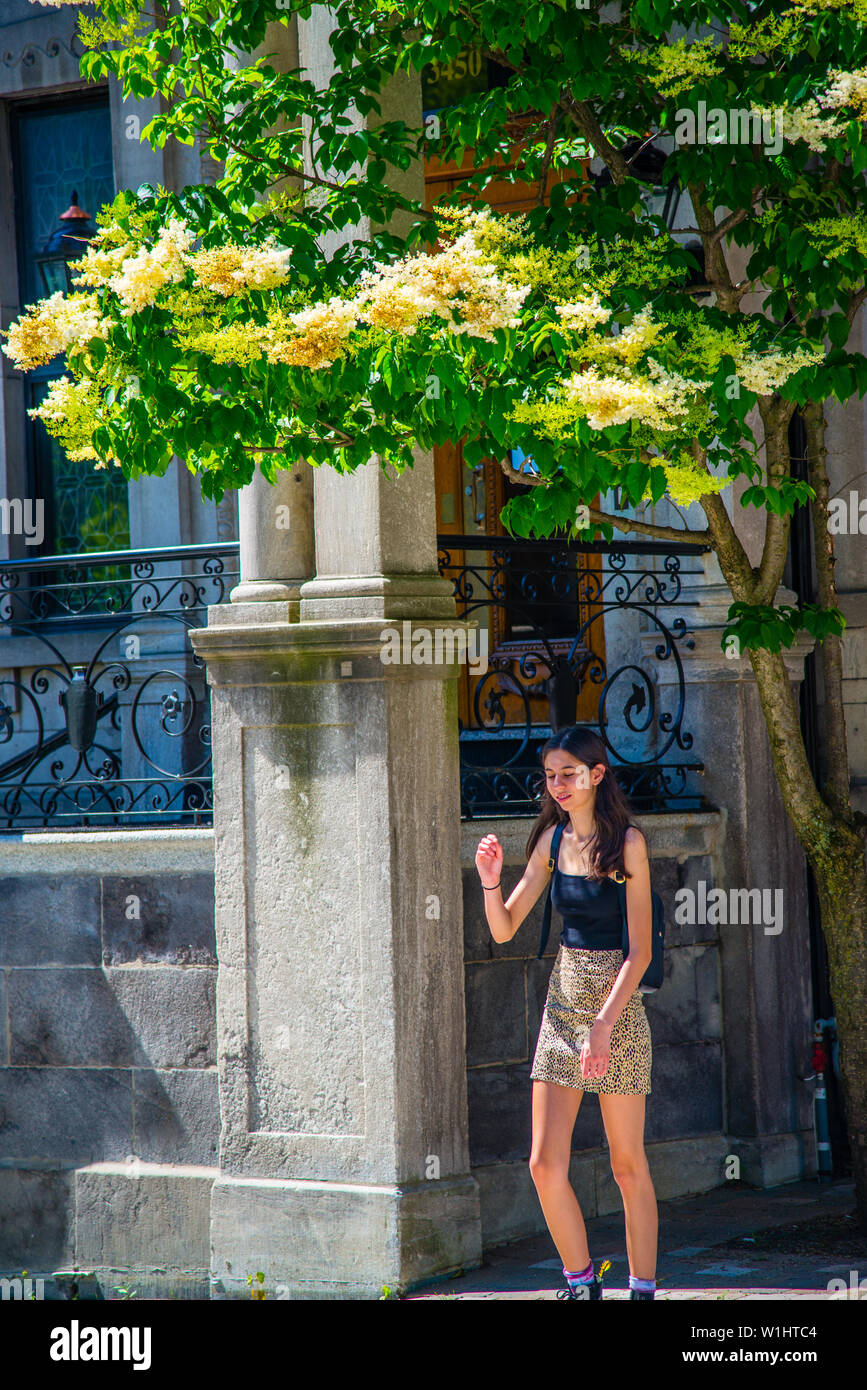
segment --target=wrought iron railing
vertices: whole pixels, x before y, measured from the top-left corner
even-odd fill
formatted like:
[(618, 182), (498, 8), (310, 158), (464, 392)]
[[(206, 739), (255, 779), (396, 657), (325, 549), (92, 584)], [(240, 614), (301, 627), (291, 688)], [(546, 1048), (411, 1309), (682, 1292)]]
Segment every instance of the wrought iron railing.
[[(211, 823), (213, 813), (209, 694), (203, 660), (190, 647), (188, 629), (206, 625), (208, 605), (226, 602), (239, 574), (237, 542), (0, 561), (0, 829)], [(468, 536), (439, 536), (439, 572), (452, 579), (460, 616), (478, 620), (490, 639), (488, 665), (475, 679), (464, 673), (464, 716), (460, 727), (462, 816), (529, 815), (536, 809), (540, 780), (538, 750), (554, 729), (577, 720), (597, 729), (609, 749), (616, 776), (638, 810), (699, 809), (707, 805), (696, 783), (703, 764), (688, 757), (694, 741), (685, 723), (687, 690), (679, 649), (692, 646), (680, 608), (692, 606), (684, 596), (682, 560), (701, 553), (702, 547), (661, 543), (568, 544)]]
[(238, 543), (234, 542), (0, 561), (0, 829), (211, 822), (212, 806), (209, 697), (203, 661), (192, 651), (187, 632), (207, 622), (207, 605), (225, 602), (238, 577)]
[(684, 593), (682, 561), (709, 548), (688, 543), (534, 541), (473, 535), (439, 535), (439, 573), (451, 580), (460, 615), (489, 633), (488, 669), (474, 678), (467, 670), (460, 735), (462, 817), (528, 815), (537, 810), (542, 781), (538, 752), (554, 730), (581, 722), (598, 732), (609, 753), (614, 774), (638, 812), (709, 808), (697, 782), (704, 765), (688, 756), (694, 740), (685, 723), (687, 690), (680, 650), (694, 646), (680, 609), (698, 606)]

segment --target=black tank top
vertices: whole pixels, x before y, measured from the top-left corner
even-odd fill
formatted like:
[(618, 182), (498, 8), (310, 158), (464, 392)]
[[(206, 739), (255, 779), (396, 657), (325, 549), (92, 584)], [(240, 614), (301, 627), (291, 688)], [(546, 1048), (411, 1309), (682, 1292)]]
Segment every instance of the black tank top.
[(602, 880), (593, 880), (581, 875), (564, 874), (558, 866), (554, 868), (551, 894), (552, 904), (563, 919), (561, 942), (564, 947), (594, 950), (614, 950), (622, 947), (622, 922), (619, 892), (613, 879), (607, 876)]

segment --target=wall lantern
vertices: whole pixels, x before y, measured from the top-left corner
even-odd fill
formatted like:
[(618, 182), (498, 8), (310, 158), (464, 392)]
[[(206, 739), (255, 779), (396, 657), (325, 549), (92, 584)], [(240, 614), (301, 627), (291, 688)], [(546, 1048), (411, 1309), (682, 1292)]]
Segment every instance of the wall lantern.
[(95, 228), (88, 213), (78, 205), (78, 192), (73, 190), (69, 208), (59, 216), (59, 224), (47, 240), (41, 252), (36, 255), (35, 259), (40, 271), (45, 290), (48, 296), (57, 292), (68, 293), (74, 290), (71, 278), (75, 260), (83, 254), (87, 243), (95, 233)]

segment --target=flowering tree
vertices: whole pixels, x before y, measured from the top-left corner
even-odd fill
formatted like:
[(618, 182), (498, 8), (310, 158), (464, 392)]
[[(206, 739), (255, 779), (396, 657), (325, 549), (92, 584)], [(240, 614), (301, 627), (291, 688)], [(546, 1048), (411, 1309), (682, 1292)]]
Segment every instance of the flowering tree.
[[(823, 403), (867, 390), (867, 359), (849, 347), (854, 318), (867, 295), (867, 217), (863, 210), (867, 100), (867, 0), (786, 0), (722, 4), (651, 0), (593, 10), (566, 0), (541, 0), (524, 10), (499, 0), (345, 0), (334, 9), (334, 78), (319, 90), (300, 72), (278, 73), (264, 56), (240, 68), (228, 55), (260, 45), (268, 23), (311, 13), (304, 0), (183, 0), (178, 12), (109, 0), (81, 22), (86, 75), (117, 74), (129, 94), (167, 99), (144, 135), (155, 143), (202, 138), (225, 169), (217, 187), (122, 192), (100, 219), (100, 234), (81, 262), (77, 293), (31, 307), (12, 325), (5, 349), (23, 371), (66, 351), (68, 373), (37, 412), (72, 455), (137, 476), (162, 472), (178, 454), (211, 498), (249, 481), (257, 464), (268, 478), (300, 457), (350, 471), (375, 455), (399, 471), (412, 463), (412, 449), (464, 438), (467, 464), (520, 447), (534, 459), (532, 485), (503, 515), (515, 534), (634, 532), (667, 539), (702, 538), (713, 548), (733, 597), (724, 641), (747, 653), (755, 675), (783, 801), (816, 878), (828, 951), (859, 1210), (867, 1223), (867, 888), (863, 817), (851, 804)], [(394, 73), (436, 61), (444, 72), (467, 51), (497, 63), (508, 82), (471, 93), (423, 132), (381, 118), (378, 96)], [(782, 652), (805, 633), (816, 640), (827, 714), (827, 774), (820, 786), (811, 772)], [(390, 187), (388, 169), (404, 169), (422, 150), (459, 161), (468, 147), (476, 153), (456, 197), (431, 216)], [(814, 603), (778, 604), (794, 513), (808, 508), (818, 580)], [(537, 190), (536, 207), (522, 217), (490, 213), (472, 197), (503, 172), (520, 129), (523, 160), (507, 175)], [(700, 261), (648, 209), (647, 188), (671, 182), (687, 194)], [(738, 506), (759, 508), (764, 522), (761, 560), (752, 565), (720, 493), (735, 486)], [(669, 498), (676, 507), (697, 504), (677, 527), (589, 504), (616, 486), (621, 510)], [(787, 433), (797, 410), (807, 433), (806, 477), (793, 466)], [(319, 249), (324, 232), (365, 229), (330, 257)], [(591, 187), (579, 165), (590, 155), (602, 170)], [(404, 237), (392, 229), (409, 212)]]

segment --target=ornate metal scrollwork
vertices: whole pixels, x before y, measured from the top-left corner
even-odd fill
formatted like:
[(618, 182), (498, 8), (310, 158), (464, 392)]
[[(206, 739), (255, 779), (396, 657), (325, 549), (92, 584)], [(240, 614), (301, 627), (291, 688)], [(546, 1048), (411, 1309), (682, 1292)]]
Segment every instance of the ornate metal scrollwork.
[[(461, 729), (461, 783), (463, 816), (533, 813), (540, 790), (538, 751), (554, 729), (576, 722), (577, 697), (594, 693), (592, 718), (581, 719), (597, 732), (607, 747), (617, 779), (630, 793), (638, 810), (705, 804), (690, 775), (703, 770), (698, 762), (667, 761), (672, 755), (692, 749), (693, 735), (685, 728), (686, 688), (681, 649), (693, 646), (682, 615), (666, 617), (666, 609), (684, 605), (681, 558), (701, 552), (702, 546), (628, 543), (605, 546), (495, 538), (483, 553), (484, 536), (439, 536), (439, 572), (451, 580), (460, 617), (481, 619), (501, 640), (493, 641), (488, 668), (471, 687), (469, 723)], [(633, 655), (609, 669), (608, 644), (594, 639), (612, 614), (632, 614), (646, 635), (641, 661)], [(647, 633), (659, 636), (651, 651), (656, 664), (671, 663), (664, 708), (655, 669), (648, 669)], [(606, 569), (586, 563), (588, 554), (605, 554)], [(547, 701), (547, 719), (539, 714), (540, 697)]]
[[(237, 543), (0, 563), (0, 828), (59, 825), (119, 825), (158, 821), (207, 822), (212, 812), (209, 694), (203, 662), (190, 648), (187, 631), (206, 622), (206, 605), (225, 601), (238, 578)], [(3, 670), (3, 638), (16, 639), (16, 666), (22, 666), (21, 640), (35, 652), (28, 681)], [(79, 658), (89, 633), (94, 644), (87, 661)], [(47, 647), (52, 657), (44, 665), (35, 664)], [(165, 573), (182, 565), (191, 572)], [(166, 665), (167, 646), (176, 658)], [(74, 648), (74, 664), (63, 653)]]

